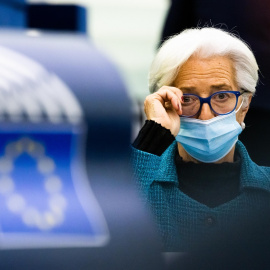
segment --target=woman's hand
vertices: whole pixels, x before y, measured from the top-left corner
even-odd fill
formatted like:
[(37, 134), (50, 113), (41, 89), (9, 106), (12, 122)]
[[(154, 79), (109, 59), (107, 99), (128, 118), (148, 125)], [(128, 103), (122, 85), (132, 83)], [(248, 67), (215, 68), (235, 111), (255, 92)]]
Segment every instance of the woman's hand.
[(175, 137), (178, 133), (180, 128), (180, 117), (178, 117), (182, 114), (181, 101), (183, 94), (181, 90), (175, 87), (163, 86), (156, 92), (152, 94), (147, 96), (144, 103), (144, 110), (148, 120), (152, 120), (160, 124), (164, 127), (170, 130)]

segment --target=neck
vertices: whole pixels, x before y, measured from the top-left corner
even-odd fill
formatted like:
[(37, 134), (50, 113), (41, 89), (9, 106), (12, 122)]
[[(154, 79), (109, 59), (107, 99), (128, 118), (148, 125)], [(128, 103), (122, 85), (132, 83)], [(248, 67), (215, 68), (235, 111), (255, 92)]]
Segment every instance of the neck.
[[(178, 143), (178, 152), (179, 154), (185, 163), (186, 162), (203, 163), (203, 162), (197, 160), (188, 154), (180, 143)], [(231, 150), (226, 156), (219, 160), (213, 163), (217, 164), (225, 162), (233, 163), (234, 161), (234, 159), (235, 145)]]

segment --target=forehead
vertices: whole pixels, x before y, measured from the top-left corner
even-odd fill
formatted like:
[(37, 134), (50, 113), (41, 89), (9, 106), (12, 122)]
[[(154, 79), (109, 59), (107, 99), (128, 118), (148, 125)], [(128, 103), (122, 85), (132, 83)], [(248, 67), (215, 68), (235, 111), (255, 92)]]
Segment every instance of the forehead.
[(182, 66), (179, 71), (178, 75), (177, 75), (173, 85), (179, 88), (188, 88), (203, 89), (218, 88), (223, 87), (232, 89), (236, 87), (234, 65), (233, 67), (233, 62), (229, 57), (221, 56), (212, 56), (214, 57), (204, 59), (193, 56), (186, 61)]

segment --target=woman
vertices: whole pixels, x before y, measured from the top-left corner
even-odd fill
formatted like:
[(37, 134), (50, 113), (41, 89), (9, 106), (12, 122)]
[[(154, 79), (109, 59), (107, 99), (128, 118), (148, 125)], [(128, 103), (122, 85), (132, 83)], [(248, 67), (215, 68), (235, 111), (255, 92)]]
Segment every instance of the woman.
[(195, 245), (206, 244), (214, 235), (218, 235), (237, 225), (247, 222), (252, 215), (270, 206), (270, 168), (260, 167), (251, 161), (243, 144), (238, 141), (238, 136), (245, 127), (244, 120), (258, 80), (258, 68), (254, 55), (245, 43), (233, 35), (219, 29), (211, 28), (187, 29), (166, 41), (158, 52), (151, 66), (149, 81), (151, 94), (145, 99), (145, 112), (148, 119), (133, 144), (133, 160), (135, 176), (149, 206), (153, 213), (166, 250), (187, 250)]

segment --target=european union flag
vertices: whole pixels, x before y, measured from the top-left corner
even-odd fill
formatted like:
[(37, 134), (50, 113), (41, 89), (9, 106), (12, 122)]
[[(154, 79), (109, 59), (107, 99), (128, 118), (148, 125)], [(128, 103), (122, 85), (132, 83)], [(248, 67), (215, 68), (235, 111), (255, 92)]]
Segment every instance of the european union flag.
[(101, 210), (95, 198), (86, 175), (82, 149), (86, 148), (83, 142), (83, 129), (81, 125), (59, 124), (12, 124), (1, 125), (0, 138), (0, 231), (2, 236), (0, 244), (2, 248), (52, 247), (97, 246), (104, 245), (108, 240), (109, 236), (106, 223)]

